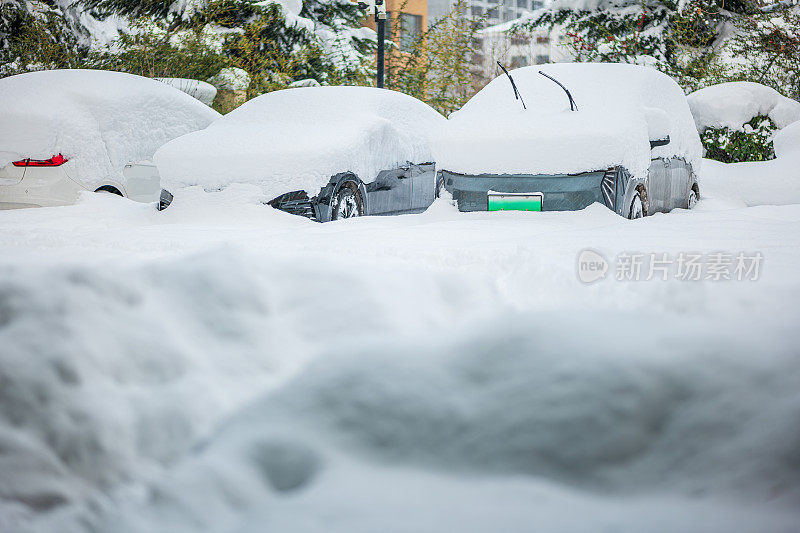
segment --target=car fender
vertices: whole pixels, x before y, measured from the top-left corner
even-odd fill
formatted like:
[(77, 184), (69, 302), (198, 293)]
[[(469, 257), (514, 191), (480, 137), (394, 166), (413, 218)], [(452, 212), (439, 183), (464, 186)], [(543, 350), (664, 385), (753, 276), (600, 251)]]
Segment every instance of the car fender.
[(332, 199), (344, 183), (349, 181), (356, 183), (363, 199), (365, 213), (369, 212), (368, 209), (368, 197), (365, 184), (357, 175), (352, 172), (344, 172), (332, 176), (328, 184), (322, 188), (316, 198), (314, 204), (317, 220), (321, 222), (326, 222), (331, 220)]
[(647, 174), (643, 176), (632, 176), (627, 170), (622, 169), (621, 175), (624, 183), (624, 193), (623, 200), (618, 207), (617, 213), (622, 216), (627, 218), (628, 216), (631, 203), (640, 185), (645, 188), (645, 192), (649, 191), (649, 182)]

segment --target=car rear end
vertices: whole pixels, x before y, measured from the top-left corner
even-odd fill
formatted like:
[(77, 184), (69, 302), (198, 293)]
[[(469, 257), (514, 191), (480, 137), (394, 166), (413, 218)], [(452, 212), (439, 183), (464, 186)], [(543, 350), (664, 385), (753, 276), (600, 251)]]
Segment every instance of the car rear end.
[(580, 210), (596, 202), (600, 203), (620, 214), (624, 192), (623, 171), (617, 168), (611, 168), (606, 170), (573, 174), (550, 175), (498, 174), (484, 174), (472, 175), (455, 173), (444, 170), (440, 172), (440, 180), (445, 189), (451, 193), (460, 211), (498, 211), (511, 210), (534, 211), (557, 211)]
[(39, 207), (71, 204), (75, 202), (82, 187), (72, 180), (64, 170), (62, 166), (67, 160), (59, 154), (48, 159), (23, 159), (8, 164), (0, 168), (0, 209), (9, 209), (29, 207)]

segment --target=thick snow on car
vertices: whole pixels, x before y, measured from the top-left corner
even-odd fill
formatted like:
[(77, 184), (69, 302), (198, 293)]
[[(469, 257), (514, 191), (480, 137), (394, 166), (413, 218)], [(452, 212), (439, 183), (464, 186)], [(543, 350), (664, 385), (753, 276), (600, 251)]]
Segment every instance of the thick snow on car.
[(443, 186), (452, 193), (461, 211), (518, 209), (523, 210), (577, 210), (599, 201), (622, 216), (634, 218), (679, 207), (690, 208), (700, 198), (696, 174), (703, 150), (683, 91), (671, 78), (651, 68), (625, 64), (580, 64), (543, 65), (521, 68), (496, 78), (450, 118), (431, 143)]
[(233, 184), (250, 184), (260, 187), (265, 202), (276, 208), (308, 217), (321, 222), (364, 215), (412, 213), (427, 209), (435, 197), (435, 171), (429, 144), (430, 134), (447, 121), (429, 106), (409, 96), (394, 91), (365, 87), (310, 87), (288, 89), (269, 93), (250, 100), (204, 130), (175, 139), (158, 150), (154, 157), (166, 187), (178, 196), (181, 187), (200, 186), (209, 191), (218, 190)]
[(143, 202), (160, 201), (161, 208), (169, 199), (169, 194), (162, 191), (159, 175), (151, 159), (157, 148), (171, 139), (205, 127), (218, 118), (219, 114), (187, 94), (156, 80), (118, 72), (83, 70), (56, 70), (27, 73), (0, 79), (0, 208), (67, 205), (75, 202), (81, 191), (105, 191)]

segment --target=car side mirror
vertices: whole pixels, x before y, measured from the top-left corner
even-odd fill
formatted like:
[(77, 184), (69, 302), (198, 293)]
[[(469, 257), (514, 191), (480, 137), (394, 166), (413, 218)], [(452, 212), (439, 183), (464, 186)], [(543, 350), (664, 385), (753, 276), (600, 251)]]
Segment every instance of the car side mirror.
[(666, 138), (653, 140), (652, 138), (650, 141), (650, 148), (652, 149), (656, 147), (668, 145), (670, 142), (670, 138), (667, 134)]
[(664, 146), (670, 143), (670, 135), (672, 127), (672, 122), (669, 116), (663, 109), (657, 108), (645, 108), (645, 118), (647, 126), (649, 140), (651, 149), (661, 146)]

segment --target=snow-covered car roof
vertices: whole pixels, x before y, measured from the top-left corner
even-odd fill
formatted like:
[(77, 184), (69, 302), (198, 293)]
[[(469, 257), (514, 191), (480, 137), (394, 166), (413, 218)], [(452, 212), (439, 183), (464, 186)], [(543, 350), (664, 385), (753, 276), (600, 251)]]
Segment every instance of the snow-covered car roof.
[(734, 130), (741, 130), (743, 125), (759, 115), (768, 116), (780, 129), (800, 119), (800, 103), (782, 95), (772, 88), (753, 82), (728, 82), (707, 87), (694, 92), (687, 97), (698, 131), (702, 132), (709, 128), (727, 127)]
[[(627, 64), (572, 63), (540, 65), (512, 70), (511, 74), (528, 109), (517, 100), (510, 81), (504, 74), (493, 80), (460, 110), (449, 117), (448, 123), (431, 143), (438, 168), (465, 174), (564, 174), (600, 170), (620, 164), (637, 176), (646, 172), (652, 157), (682, 157), (694, 165), (700, 162), (702, 147), (684, 93), (674, 80), (652, 68)], [(571, 111), (567, 95), (557, 84), (539, 74), (540, 70), (555, 78), (571, 92), (578, 107), (578, 111)], [(668, 135), (671, 140), (669, 144), (651, 150), (649, 140)]]
[(122, 181), (122, 169), (128, 163), (151, 159), (156, 149), (169, 140), (195, 130), (205, 128), (221, 115), (182, 91), (155, 80), (119, 72), (87, 70), (53, 70), (27, 73), (0, 79), (0, 167), (23, 158), (46, 159), (61, 153), (68, 160), (66, 168), (70, 176), (89, 187), (110, 179)]
[(335, 174), (351, 171), (368, 183), (380, 171), (410, 162), (420, 163), (433, 161), (428, 142), (430, 134), (447, 122), (443, 117), (427, 105), (407, 95), (393, 91), (366, 87), (335, 86), (286, 89), (266, 94), (250, 100), (204, 130), (188, 134), (165, 145), (155, 154), (155, 160), (167, 188), (198, 185), (208, 190), (219, 189), (234, 183), (257, 184), (270, 199), (290, 191), (304, 190), (313, 196)]

